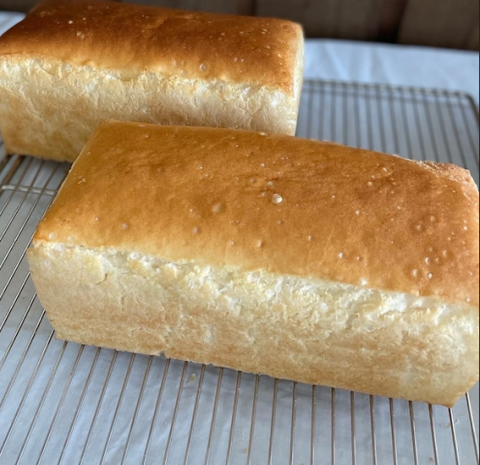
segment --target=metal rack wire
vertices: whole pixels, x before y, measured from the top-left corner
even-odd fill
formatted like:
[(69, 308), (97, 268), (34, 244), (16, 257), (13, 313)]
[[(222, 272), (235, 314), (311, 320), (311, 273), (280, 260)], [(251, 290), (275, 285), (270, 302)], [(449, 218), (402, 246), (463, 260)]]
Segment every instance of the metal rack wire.
[[(29, 278), (25, 254), (36, 225), (50, 204), (68, 170), (67, 165), (29, 158), (0, 155), (0, 463), (127, 464), (147, 463), (172, 464), (352, 464), (395, 465), (418, 464), (465, 465), (478, 464), (479, 396), (478, 385), (452, 409), (370, 396), (317, 386), (311, 386), (155, 357), (149, 357), (78, 345), (56, 340)], [(299, 136), (326, 139), (413, 157), (453, 162), (470, 168), (478, 184), (479, 129), (477, 108), (466, 94), (433, 90), (395, 88), (384, 86), (306, 81), (300, 115)]]

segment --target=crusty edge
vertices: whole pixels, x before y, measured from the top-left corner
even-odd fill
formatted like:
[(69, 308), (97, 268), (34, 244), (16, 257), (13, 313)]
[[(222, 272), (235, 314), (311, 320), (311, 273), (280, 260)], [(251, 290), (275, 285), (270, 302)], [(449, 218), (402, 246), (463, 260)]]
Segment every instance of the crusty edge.
[(36, 241), (28, 253), (32, 276), (49, 318), (59, 337), (81, 343), (154, 355), (162, 353), (169, 357), (315, 384), (321, 384), (379, 395), (452, 406), (478, 379), (478, 309), (462, 305), (451, 305), (432, 299), (301, 278), (273, 275), (262, 270), (252, 272), (201, 266), (190, 263), (175, 264), (135, 253), (127, 254), (105, 249), (87, 249), (53, 242), (47, 243)]
[(107, 119), (155, 124), (224, 127), (294, 135), (296, 128), (301, 93), (303, 52), (300, 52), (297, 62), (294, 93), (285, 93), (282, 89), (250, 82), (230, 83), (217, 79), (187, 79), (180, 76), (170, 76), (145, 72), (126, 77), (120, 72), (86, 66), (77, 66), (42, 57), (11, 56), (0, 59), (0, 117), (2, 136), (9, 153), (24, 154), (61, 161), (74, 161), (99, 123)]

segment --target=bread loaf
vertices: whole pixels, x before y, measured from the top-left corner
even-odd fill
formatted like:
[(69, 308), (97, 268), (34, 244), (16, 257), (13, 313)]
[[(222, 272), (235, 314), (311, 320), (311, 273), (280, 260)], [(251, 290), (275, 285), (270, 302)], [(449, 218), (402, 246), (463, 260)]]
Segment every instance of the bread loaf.
[(58, 337), (77, 342), (148, 354), (165, 354), (169, 357), (374, 394), (451, 405), (477, 381), (479, 366), (478, 304), (479, 300), (479, 193), (467, 171), (452, 165), (422, 163), (374, 152), (285, 136), (221, 129), (156, 126), (108, 121), (100, 126), (83, 151), (35, 235), (28, 256), (37, 292)]
[(288, 134), (295, 134), (303, 74), (303, 32), (298, 24), (283, 20), (192, 12), (96, 0), (47, 0), (34, 9), (25, 19), (0, 38), (0, 128), (8, 152), (72, 161), (76, 158), (99, 122), (108, 118), (121, 120), (164, 124), (237, 128)]

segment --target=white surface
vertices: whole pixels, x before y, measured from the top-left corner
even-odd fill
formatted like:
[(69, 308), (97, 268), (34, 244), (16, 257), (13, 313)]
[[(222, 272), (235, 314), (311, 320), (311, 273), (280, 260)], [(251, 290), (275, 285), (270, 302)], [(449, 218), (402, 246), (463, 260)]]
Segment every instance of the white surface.
[[(306, 40), (306, 65), (305, 74), (306, 78), (316, 78), (328, 80), (353, 81), (367, 83), (377, 83), (464, 91), (472, 95), (478, 106), (479, 100), (479, 55), (475, 52), (395, 45), (332, 40)], [(23, 18), (24, 14), (0, 12), (0, 34)]]
[(395, 85), (434, 88), (467, 92), (472, 95), (478, 106), (479, 98), (479, 54), (475, 52), (429, 48), (422, 47), (330, 40), (308, 40), (306, 46), (306, 64), (305, 77), (310, 78), (319, 78), (329, 80), (351, 81), (367, 83), (379, 83)]
[(24, 14), (20, 13), (0, 12), (0, 34), (1, 34), (10, 28), (18, 22), (24, 17)]

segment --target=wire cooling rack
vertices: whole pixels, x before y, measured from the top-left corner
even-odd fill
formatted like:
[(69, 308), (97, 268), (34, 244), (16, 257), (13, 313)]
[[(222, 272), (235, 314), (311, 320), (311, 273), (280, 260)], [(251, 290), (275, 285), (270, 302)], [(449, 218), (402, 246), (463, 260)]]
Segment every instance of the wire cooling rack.
[[(467, 465), (478, 464), (479, 396), (478, 385), (452, 409), (300, 384), (189, 363), (99, 349), (56, 340), (29, 277), (25, 253), (38, 222), (50, 204), (68, 170), (66, 165), (25, 157), (0, 155), (0, 464), (124, 464), (188, 464), (305, 465), (309, 464), (398, 465), (416, 464)], [(331, 140), (414, 158), (457, 163), (470, 169), (478, 184), (479, 164), (479, 131), (477, 109), (468, 95), (452, 92), (367, 85), (306, 81), (300, 113), (299, 136)]]

